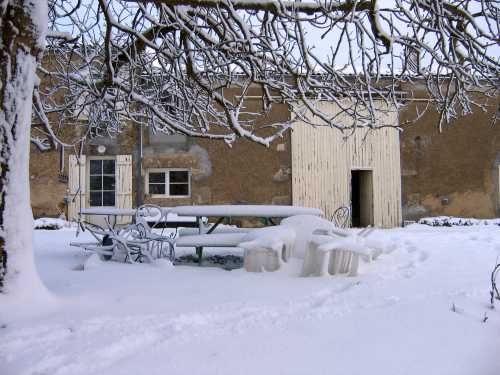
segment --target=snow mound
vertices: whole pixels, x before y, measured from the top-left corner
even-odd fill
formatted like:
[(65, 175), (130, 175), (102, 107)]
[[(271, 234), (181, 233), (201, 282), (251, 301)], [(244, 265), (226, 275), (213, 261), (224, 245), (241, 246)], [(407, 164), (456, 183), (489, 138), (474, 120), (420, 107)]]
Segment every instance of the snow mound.
[(500, 226), (500, 218), (492, 219), (485, 219), (465, 218), (446, 216), (439, 216), (437, 217), (429, 217), (423, 218), (418, 221), (418, 224), (423, 224), (431, 226), (442, 226), (446, 227), (457, 226), (463, 226), (486, 225), (496, 225)]
[(173, 264), (170, 260), (164, 258), (160, 258), (155, 260), (154, 259), (153, 265), (159, 268), (170, 270), (172, 270), (174, 269), (174, 265)]
[(95, 269), (101, 266), (102, 264), (102, 262), (98, 254), (94, 253), (95, 254), (91, 254), (85, 261), (83, 265), (83, 270)]

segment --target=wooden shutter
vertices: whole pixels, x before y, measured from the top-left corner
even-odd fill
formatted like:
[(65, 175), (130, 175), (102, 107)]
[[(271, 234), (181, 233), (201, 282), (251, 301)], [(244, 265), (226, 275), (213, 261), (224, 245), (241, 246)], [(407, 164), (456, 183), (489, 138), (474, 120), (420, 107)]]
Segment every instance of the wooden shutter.
[[(132, 155), (117, 155), (116, 162), (117, 167), (116, 172), (116, 208), (124, 208), (128, 209), (132, 208)], [(126, 224), (131, 222), (132, 217), (128, 216), (121, 216), (123, 217), (118, 217), (117, 224)]]
[[(69, 198), (68, 209), (68, 220), (73, 221), (77, 221), (79, 218), (80, 208), (85, 208), (86, 196), (86, 159), (85, 155), (80, 156), (79, 161), (75, 155), (69, 155), (68, 174), (68, 189), (69, 193), (68, 200)], [(83, 216), (82, 220), (86, 220)]]

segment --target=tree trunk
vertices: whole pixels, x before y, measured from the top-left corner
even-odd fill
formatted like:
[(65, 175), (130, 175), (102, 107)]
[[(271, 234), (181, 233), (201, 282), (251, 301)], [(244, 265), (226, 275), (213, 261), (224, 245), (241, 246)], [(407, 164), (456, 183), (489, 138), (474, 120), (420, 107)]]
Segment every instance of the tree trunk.
[(47, 28), (47, 0), (0, 0), (0, 27), (2, 39), (0, 41), (0, 223), (0, 251), (1, 255), (0, 270), (0, 297), (12, 297), (16, 299), (46, 292), (39, 279), (34, 265), (32, 244), (33, 230), (29, 188), (29, 146), (33, 88), (38, 79), (36, 75), (36, 67), (42, 56)]

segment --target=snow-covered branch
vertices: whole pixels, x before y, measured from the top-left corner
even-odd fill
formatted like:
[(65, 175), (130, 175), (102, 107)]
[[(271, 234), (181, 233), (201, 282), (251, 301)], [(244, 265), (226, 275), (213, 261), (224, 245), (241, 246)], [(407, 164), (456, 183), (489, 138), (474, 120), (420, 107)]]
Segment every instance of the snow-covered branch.
[[(88, 125), (87, 134), (92, 135), (119, 132), (125, 122), (147, 124), (162, 132), (223, 139), (230, 144), (237, 136), (268, 145), (290, 128), (296, 119), (349, 131), (357, 127), (377, 127), (387, 125), (375, 123), (376, 113), (382, 107), (398, 109), (414, 95), (406, 88), (419, 85), (426, 90), (431, 103), (442, 113), (439, 126), (482, 105), (476, 96), (493, 96), (498, 94), (499, 61), (493, 50), (498, 47), (499, 36), (498, 10), (492, 1), (451, 0), (447, 1), (414, 0), (370, 1), (184, 0), (99, 0), (71, 3), (61, 0), (52, 0), (50, 29), (46, 62), (40, 70), (42, 78), (50, 82), (41, 93), (44, 109), (58, 114), (61, 122), (82, 125), (82, 117)], [(263, 128), (255, 124), (278, 104), (286, 105), (292, 114), (289, 122), (280, 121)], [(323, 100), (335, 101), (342, 112), (334, 115), (323, 113), (318, 103)], [(254, 101), (250, 112), (249, 99)]]

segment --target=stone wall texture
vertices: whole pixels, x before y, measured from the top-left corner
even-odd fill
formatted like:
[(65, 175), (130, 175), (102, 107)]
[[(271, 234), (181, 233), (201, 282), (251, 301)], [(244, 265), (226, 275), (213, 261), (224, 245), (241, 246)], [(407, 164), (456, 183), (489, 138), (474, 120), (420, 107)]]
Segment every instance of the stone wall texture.
[[(105, 155), (132, 154), (133, 161), (133, 205), (143, 202), (169, 206), (183, 204), (235, 204), (239, 203), (292, 204), (292, 190), (291, 143), (289, 135), (273, 143), (269, 148), (244, 140), (237, 140), (231, 148), (222, 142), (189, 138), (173, 146), (151, 142), (148, 129), (142, 129), (143, 149), (141, 159), (139, 141), (142, 131), (131, 127), (126, 132), (113, 139), (99, 138), (87, 143), (84, 150), (86, 155), (97, 155), (97, 147), (101, 144), (106, 146)], [(439, 132), (437, 128), (438, 116), (437, 111), (429, 111), (414, 124), (405, 127), (400, 137), (401, 151), (403, 219), (414, 220), (425, 216), (448, 215), (487, 218), (500, 216), (499, 170), (500, 160), (500, 134), (499, 123), (492, 127), (491, 118), (498, 111), (499, 103), (497, 99), (491, 102), (486, 113), (476, 109), (474, 114), (456, 120)], [(61, 173), (59, 169), (60, 151), (41, 152), (32, 145), (30, 162), (31, 200), (34, 217), (55, 216), (66, 213), (65, 198), (68, 194), (66, 180), (68, 155), (75, 150), (67, 149), (65, 153), (65, 167)], [(145, 195), (144, 178), (148, 168), (187, 168), (191, 170), (192, 180), (191, 197), (182, 199), (160, 199)], [(277, 105), (267, 116), (258, 120), (263, 125), (272, 121), (287, 121), (290, 115), (285, 105)], [(417, 106), (423, 106), (422, 102), (412, 102), (400, 113), (400, 121), (404, 122), (413, 117)], [(75, 139), (75, 134), (65, 134), (60, 135), (67, 140)]]
[[(499, 169), (500, 163), (500, 124), (493, 125), (492, 120), (499, 107), (499, 102), (492, 100), (487, 108), (487, 112), (476, 109), (473, 114), (458, 119), (443, 127), (441, 133), (437, 127), (439, 114), (435, 111), (430, 111), (412, 125), (405, 126), (401, 136), (402, 179), (403, 201), (403, 217), (407, 220), (415, 220), (422, 217), (442, 215), (483, 218), (500, 217)], [(423, 106), (422, 102), (411, 103), (401, 114), (401, 120), (406, 121), (414, 116), (416, 106)]]

